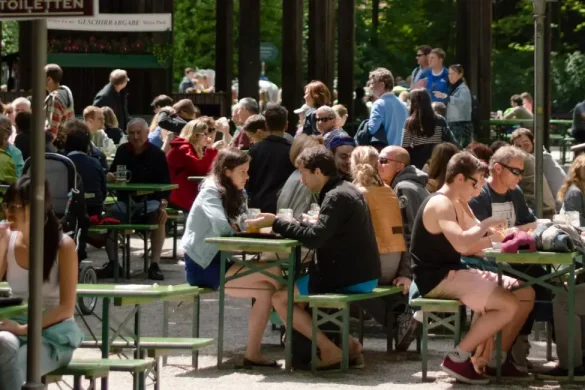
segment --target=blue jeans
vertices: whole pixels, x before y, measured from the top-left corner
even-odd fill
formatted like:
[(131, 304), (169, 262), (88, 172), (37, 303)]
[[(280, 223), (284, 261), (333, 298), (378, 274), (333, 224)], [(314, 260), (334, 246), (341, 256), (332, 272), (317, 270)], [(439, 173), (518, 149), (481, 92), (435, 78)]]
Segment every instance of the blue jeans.
[[(11, 390), (20, 389), (26, 379), (27, 351), (27, 346), (21, 344), (17, 336), (9, 332), (3, 331), (0, 334), (0, 390)], [(41, 375), (45, 375), (61, 367), (65, 366), (70, 362), (73, 355), (73, 350), (69, 353), (65, 353), (61, 354), (61, 360), (57, 361), (51, 357), (51, 348), (46, 344), (42, 344), (39, 358), (41, 365)]]

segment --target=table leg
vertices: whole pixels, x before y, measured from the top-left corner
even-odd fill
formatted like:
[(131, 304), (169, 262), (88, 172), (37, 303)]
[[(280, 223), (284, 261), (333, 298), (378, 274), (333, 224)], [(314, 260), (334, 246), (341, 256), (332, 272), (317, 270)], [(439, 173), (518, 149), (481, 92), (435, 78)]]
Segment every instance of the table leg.
[(108, 231), (108, 235), (107, 240), (111, 238), (109, 237), (112, 232), (114, 233), (114, 239), (115, 261), (116, 263), (114, 267), (114, 279), (115, 283), (119, 283), (119, 269), (120, 265), (119, 258), (119, 231)]
[(288, 371), (292, 371), (292, 342), (293, 322), (294, 296), (294, 289), (296, 270), (297, 262), (300, 261), (300, 247), (297, 247), (289, 253), (288, 262), (287, 295), (288, 296), (287, 303), (286, 328), (287, 334), (285, 346), (285, 369)]
[(342, 321), (343, 325), (342, 336), (342, 361), (341, 368), (342, 372), (347, 372), (349, 368), (349, 314), (350, 308), (348, 303), (342, 311)]
[(569, 307), (568, 314), (569, 321), (568, 322), (568, 377), (570, 383), (574, 380), (574, 352), (575, 344), (574, 346), (575, 334), (574, 319), (575, 313), (575, 263), (570, 265), (569, 274), (569, 279), (567, 289)]
[[(193, 315), (192, 326), (192, 338), (199, 338), (199, 332), (200, 310), (200, 296), (198, 295), (194, 297)], [(199, 353), (198, 349), (192, 352), (192, 366), (196, 369), (198, 369), (198, 361)]]
[(225, 291), (225, 279), (227, 256), (228, 256), (227, 252), (221, 251), (220, 258), (220, 275), (219, 298), (219, 309), (218, 338), (217, 343), (218, 347), (217, 358), (217, 366), (221, 367), (222, 364), (223, 352), (224, 320)]
[[(500, 329), (496, 335), (496, 381), (499, 381), (501, 377), (502, 353), (501, 355), (502, 349), (502, 333)], [(501, 264), (498, 264), (498, 284), (501, 288), (502, 284), (502, 268)]]
[[(168, 337), (168, 332), (169, 318), (168, 314), (169, 302), (164, 300), (163, 305), (163, 322), (162, 327), (163, 325), (162, 334), (163, 332), (163, 337)], [(166, 366), (167, 362), (167, 357), (166, 355), (162, 358), (163, 366)]]
[[(147, 239), (149, 232), (150, 231), (144, 231), (144, 273), (147, 273), (149, 264), (148, 263), (148, 250)], [(148, 210), (147, 205), (147, 199), (145, 196), (144, 201), (144, 214), (145, 218), (148, 214), (147, 213)]]
[[(102, 358), (107, 359), (109, 355), (110, 346), (109, 331), (109, 324), (110, 298), (106, 297), (107, 298), (103, 298), (102, 307)], [(108, 385), (108, 376), (105, 376), (101, 381), (102, 389), (107, 389)]]
[[(134, 317), (134, 325), (135, 341), (136, 349), (134, 355), (134, 359), (140, 359), (142, 355), (141, 354), (140, 342), (141, 324), (140, 317), (141, 309), (140, 305), (136, 305), (136, 309)], [(138, 387), (140, 390), (144, 390), (145, 386), (145, 373), (146, 372), (142, 371), (135, 376), (134, 380), (138, 382)]]

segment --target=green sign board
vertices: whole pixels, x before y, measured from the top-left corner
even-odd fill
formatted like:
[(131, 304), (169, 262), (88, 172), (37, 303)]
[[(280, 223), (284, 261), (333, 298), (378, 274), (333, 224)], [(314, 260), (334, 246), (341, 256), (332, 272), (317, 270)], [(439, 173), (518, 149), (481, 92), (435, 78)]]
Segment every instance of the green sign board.
[(278, 50), (276, 46), (272, 43), (270, 42), (262, 42), (260, 45), (260, 55), (261, 61), (275, 61), (278, 56)]

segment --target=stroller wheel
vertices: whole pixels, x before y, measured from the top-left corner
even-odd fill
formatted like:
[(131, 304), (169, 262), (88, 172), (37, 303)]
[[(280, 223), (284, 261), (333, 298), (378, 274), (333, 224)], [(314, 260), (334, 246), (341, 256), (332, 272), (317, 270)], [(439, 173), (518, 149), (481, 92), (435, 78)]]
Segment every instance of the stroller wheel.
[[(82, 262), (80, 266), (79, 275), (79, 283), (84, 284), (97, 284), (98, 280), (97, 275), (94, 268), (92, 264), (83, 264), (86, 262)], [(77, 302), (80, 310), (83, 315), (91, 315), (93, 312), (97, 304), (97, 298), (83, 298), (79, 297)]]

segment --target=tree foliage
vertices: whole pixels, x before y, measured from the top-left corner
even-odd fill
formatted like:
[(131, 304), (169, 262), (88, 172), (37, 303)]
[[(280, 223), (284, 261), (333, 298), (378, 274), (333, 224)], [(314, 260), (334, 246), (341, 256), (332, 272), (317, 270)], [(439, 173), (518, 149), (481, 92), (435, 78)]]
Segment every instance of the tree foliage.
[[(415, 49), (422, 44), (443, 48), (447, 52), (446, 64), (454, 62), (456, 47), (456, 0), (380, 0), (379, 23), (376, 30), (372, 23), (372, 0), (356, 0), (356, 85), (363, 85), (367, 79), (369, 70), (378, 66), (388, 67), (396, 75), (407, 77), (416, 65)], [(493, 49), (492, 53), (493, 85), (493, 109), (507, 108), (510, 94), (533, 91), (534, 67), (533, 39), (534, 34), (532, 0), (495, 0), (493, 8)], [(585, 29), (585, 3), (581, 0), (564, 0), (553, 5), (552, 36), (553, 112), (568, 112), (576, 102), (583, 99), (584, 78), (582, 68), (585, 50), (585, 40), (581, 37)], [(213, 68), (215, 63), (215, 0), (175, 0), (175, 42), (174, 47), (175, 77), (179, 80), (185, 67)], [(266, 72), (271, 81), (281, 86), (282, 23), (286, 23), (286, 15), (282, 15), (282, 0), (261, 0), (261, 42), (272, 42), (280, 50), (277, 60), (266, 63)], [(234, 76), (237, 78), (238, 0), (234, 0)], [(305, 0), (305, 8), (303, 37), (305, 43), (308, 36), (308, 0)], [(304, 45), (304, 68), (306, 71), (306, 45)]]

